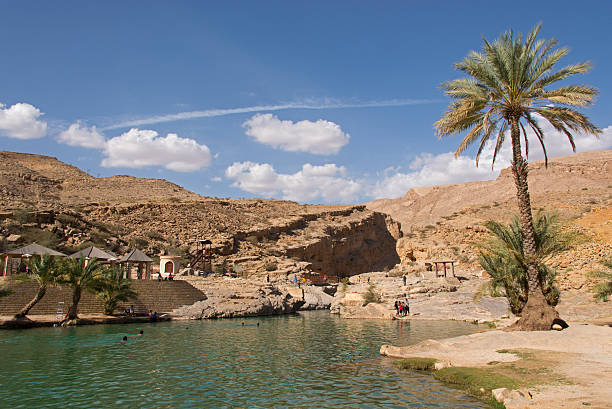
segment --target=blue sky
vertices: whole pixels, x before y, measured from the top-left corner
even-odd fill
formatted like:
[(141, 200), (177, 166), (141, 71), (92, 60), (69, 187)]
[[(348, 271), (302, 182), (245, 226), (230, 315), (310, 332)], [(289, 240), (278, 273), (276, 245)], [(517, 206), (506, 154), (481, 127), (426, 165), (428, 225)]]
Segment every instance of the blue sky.
[[(399, 2), (309, 1), (175, 2), (62, 2), (4, 2), (0, 16), (0, 104), (0, 149), (50, 155), (99, 177), (120, 174), (168, 179), (202, 195), (222, 197), (273, 197), (311, 203), (360, 203), (380, 197), (398, 197), (415, 186), (494, 178), (498, 175), (484, 162), (476, 169), (472, 149), (455, 161), (452, 155), (462, 136), (437, 140), (432, 126), (449, 104), (439, 84), (461, 76), (452, 65), (482, 45), (482, 35), (491, 40), (510, 28), (523, 33), (542, 21), (541, 39), (554, 37), (572, 50), (563, 64), (592, 60), (595, 69), (572, 82), (589, 84), (601, 90), (595, 105), (583, 111), (604, 131), (600, 140), (577, 134), (578, 151), (612, 148), (612, 60), (611, 2), (599, 1), (513, 2), (512, 7), (487, 1)], [(549, 153), (553, 156), (570, 153), (569, 144), (548, 128)], [(508, 148), (499, 159), (500, 167), (508, 165)], [(535, 151), (529, 159), (541, 158)]]

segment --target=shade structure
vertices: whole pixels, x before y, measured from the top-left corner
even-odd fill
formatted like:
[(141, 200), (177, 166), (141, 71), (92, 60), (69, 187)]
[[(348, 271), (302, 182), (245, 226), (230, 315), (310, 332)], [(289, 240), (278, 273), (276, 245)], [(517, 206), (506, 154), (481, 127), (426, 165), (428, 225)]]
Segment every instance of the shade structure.
[(125, 278), (132, 279), (132, 266), (136, 266), (136, 279), (151, 279), (151, 265), (153, 260), (141, 251), (137, 249), (134, 249), (119, 260), (120, 266), (121, 266), (122, 278), (125, 274)]
[[(48, 255), (52, 257), (66, 257), (66, 255), (62, 253), (40, 245), (34, 242), (28, 245), (0, 254), (0, 275), (4, 276), (18, 273), (22, 262), (21, 259), (37, 255), (37, 256)], [(13, 263), (13, 259), (18, 259), (17, 263)]]
[(34, 242), (30, 244), (23, 247), (17, 249), (11, 250), (5, 253), (11, 256), (39, 255), (43, 255), (47, 254), (51, 256), (66, 257), (66, 255), (62, 253), (40, 245)]
[(79, 251), (69, 256), (71, 258), (82, 258), (80, 257), (89, 258), (95, 258), (101, 261), (107, 261), (116, 260), (119, 258), (115, 254), (103, 250), (94, 246), (90, 246)]
[(154, 261), (141, 251), (137, 249), (134, 249), (119, 260), (121, 263), (128, 262), (151, 262)]

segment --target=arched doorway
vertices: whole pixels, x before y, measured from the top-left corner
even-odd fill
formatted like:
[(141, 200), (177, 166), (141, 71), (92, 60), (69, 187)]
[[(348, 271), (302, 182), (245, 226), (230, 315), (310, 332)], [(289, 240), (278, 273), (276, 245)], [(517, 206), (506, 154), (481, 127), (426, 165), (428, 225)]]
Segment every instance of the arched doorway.
[(174, 271), (174, 265), (172, 261), (167, 261), (164, 268), (164, 272), (168, 274), (172, 274)]

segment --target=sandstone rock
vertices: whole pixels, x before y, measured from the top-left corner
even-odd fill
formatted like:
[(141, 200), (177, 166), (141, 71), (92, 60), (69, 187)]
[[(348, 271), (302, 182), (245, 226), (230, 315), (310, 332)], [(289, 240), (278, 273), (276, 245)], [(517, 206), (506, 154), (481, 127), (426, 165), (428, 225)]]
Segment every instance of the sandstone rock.
[(510, 391), (506, 388), (497, 388), (499, 389), (494, 389), (492, 390), (492, 394), (496, 401), (503, 403), (510, 395)]
[(408, 292), (410, 294), (419, 294), (426, 293), (430, 290), (428, 288), (424, 287), (413, 287), (415, 288), (411, 288)]

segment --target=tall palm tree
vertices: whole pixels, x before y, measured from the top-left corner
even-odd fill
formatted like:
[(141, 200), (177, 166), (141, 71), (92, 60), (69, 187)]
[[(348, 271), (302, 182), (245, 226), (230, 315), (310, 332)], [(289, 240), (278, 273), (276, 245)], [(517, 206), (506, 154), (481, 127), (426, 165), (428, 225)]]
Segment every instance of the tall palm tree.
[(557, 41), (553, 39), (546, 41), (536, 39), (542, 25), (537, 25), (525, 38), (510, 31), (503, 34), (492, 43), (484, 39), (482, 52), (472, 52), (455, 67), (469, 76), (442, 84), (446, 94), (454, 99), (444, 116), (435, 125), (439, 138), (469, 130), (456, 151), (456, 157), (474, 142), (479, 141), (476, 162), (477, 167), (480, 155), (489, 141), (495, 141), (493, 165), (509, 129), (513, 156), (512, 168), (517, 194), (523, 243), (528, 273), (529, 298), (516, 329), (535, 330), (550, 329), (551, 323), (558, 315), (553, 307), (548, 306), (539, 287), (535, 237), (528, 185), (528, 165), (522, 154), (521, 137), (524, 142), (526, 157), (529, 151), (526, 126), (532, 130), (542, 147), (547, 165), (547, 157), (543, 131), (537, 119), (542, 119), (551, 124), (554, 129), (566, 135), (575, 152), (575, 147), (572, 132), (579, 131), (596, 135), (602, 131), (585, 116), (571, 107), (584, 107), (592, 104), (598, 90), (582, 85), (566, 85), (552, 90), (554, 84), (571, 76), (588, 72), (592, 65), (587, 62), (566, 66), (556, 71), (555, 64), (570, 51), (566, 48), (556, 48)]
[(98, 287), (102, 272), (101, 265), (95, 258), (87, 260), (83, 257), (78, 259), (70, 258), (63, 261), (60, 268), (62, 275), (62, 283), (68, 284), (73, 289), (72, 304), (66, 318), (62, 323), (64, 324), (72, 322), (78, 318), (78, 306), (83, 290), (93, 292)]
[(120, 270), (114, 267), (104, 269), (102, 278), (97, 289), (97, 295), (104, 303), (104, 313), (111, 316), (120, 302), (124, 302), (136, 297), (137, 293), (131, 286), (131, 280), (122, 279), (122, 274)]
[(34, 298), (17, 313), (14, 317), (16, 319), (24, 319), (29, 312), (45, 295), (48, 287), (58, 284), (59, 274), (55, 261), (47, 254), (40, 256), (33, 256), (28, 263), (28, 267), (29, 273), (22, 275), (16, 277), (16, 280), (21, 282), (32, 281), (38, 284), (38, 290)]

